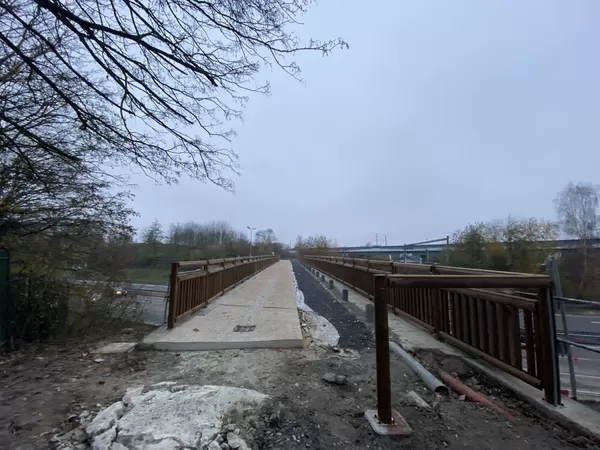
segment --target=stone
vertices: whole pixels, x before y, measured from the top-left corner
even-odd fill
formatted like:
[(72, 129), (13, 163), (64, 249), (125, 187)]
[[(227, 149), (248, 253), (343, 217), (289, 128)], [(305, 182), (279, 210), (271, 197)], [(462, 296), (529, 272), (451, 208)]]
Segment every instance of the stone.
[(269, 420), (269, 424), (271, 427), (275, 427), (279, 426), (280, 422), (280, 419), (277, 414), (273, 413), (270, 417)]
[(222, 443), (220, 447), (221, 449), (222, 450), (230, 450), (231, 447), (226, 443)]
[(150, 444), (146, 444), (143, 448), (146, 450), (181, 450), (181, 445), (175, 439), (168, 438), (156, 443)]
[(116, 442), (115, 442), (111, 445), (110, 450), (128, 450), (127, 447), (126, 447), (120, 443)]
[(99, 413), (92, 421), (86, 429), (87, 434), (91, 436), (95, 436), (104, 432), (114, 426), (117, 420), (119, 420), (123, 414), (125, 408), (122, 402), (116, 402)]
[(103, 358), (95, 358), (93, 361), (96, 363), (101, 363), (105, 361)]
[(328, 372), (323, 376), (323, 380), (329, 383), (339, 385), (343, 385), (347, 383), (347, 376), (343, 375), (338, 375), (334, 373), (330, 372)]
[(414, 391), (409, 391), (406, 397), (410, 401), (417, 406), (424, 409), (430, 410), (431, 408), (429, 404), (421, 397)]
[(71, 440), (78, 443), (82, 443), (86, 441), (87, 440), (87, 436), (83, 429), (79, 428), (76, 429), (72, 431)]
[(85, 410), (81, 412), (79, 416), (80, 420), (88, 418), (90, 416), (90, 412), (86, 410)]
[(116, 426), (113, 427), (98, 435), (93, 439), (92, 446), (92, 450), (108, 450), (111, 446), (112, 442), (113, 442), (117, 435)]
[(344, 375), (336, 375), (335, 378), (335, 383), (339, 385), (343, 385), (347, 383), (347, 377)]
[(221, 446), (218, 442), (217, 440), (213, 440), (208, 446), (208, 450), (221, 450)]
[(335, 383), (336, 374), (335, 374), (331, 372), (328, 372), (323, 376), (323, 380), (330, 383)]
[(135, 332), (136, 331), (132, 328), (124, 328), (122, 331), (123, 334), (131, 334)]
[[(235, 410), (244, 415), (256, 409), (269, 397), (258, 392), (242, 388), (206, 385), (202, 386), (185, 386), (185, 389), (174, 388), (174, 384), (164, 384), (146, 389), (142, 402), (134, 405), (118, 420), (119, 431), (117, 441), (127, 446), (136, 441), (139, 436), (144, 436), (144, 445), (158, 443), (167, 446), (162, 440), (169, 438), (176, 440), (180, 448), (205, 448), (220, 435), (227, 426), (222, 421), (231, 411)], [(233, 424), (233, 431), (238, 427)]]
[(123, 404), (128, 407), (135, 406), (143, 399), (143, 395), (144, 386), (135, 386), (133, 387), (129, 387), (126, 392), (123, 398)]
[(231, 449), (235, 450), (241, 448), (243, 444), (245, 447), (245, 443), (243, 439), (238, 435), (232, 432), (228, 432), (227, 435), (227, 442)]

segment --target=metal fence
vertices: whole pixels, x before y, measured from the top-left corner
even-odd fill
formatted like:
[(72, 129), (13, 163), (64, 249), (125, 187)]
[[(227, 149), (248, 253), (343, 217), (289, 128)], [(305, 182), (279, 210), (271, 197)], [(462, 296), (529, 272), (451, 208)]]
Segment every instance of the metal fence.
[(10, 290), (10, 253), (6, 250), (0, 249), (0, 346), (4, 344), (10, 337), (10, 326), (14, 309), (12, 302), (12, 296)]
[[(169, 289), (168, 320), (167, 318), (168, 329), (172, 329), (177, 321), (188, 315), (192, 314), (209, 303), (213, 299), (271, 265), (280, 260), (278, 256), (268, 255), (270, 256), (260, 256), (216, 259), (209, 260), (176, 262), (172, 264)], [(183, 272), (179, 269), (197, 267), (197, 269)]]
[[(388, 310), (413, 320), (440, 338), (538, 388), (544, 390), (546, 400), (552, 404), (560, 403), (560, 383), (556, 350), (556, 329), (551, 288), (552, 280), (549, 276), (456, 268), (436, 265), (430, 266), (405, 264), (396, 262), (320, 256), (304, 256), (303, 261), (373, 299), (376, 293), (375, 278), (385, 274), (383, 285)], [(507, 293), (516, 289), (535, 290), (535, 298), (527, 298)]]

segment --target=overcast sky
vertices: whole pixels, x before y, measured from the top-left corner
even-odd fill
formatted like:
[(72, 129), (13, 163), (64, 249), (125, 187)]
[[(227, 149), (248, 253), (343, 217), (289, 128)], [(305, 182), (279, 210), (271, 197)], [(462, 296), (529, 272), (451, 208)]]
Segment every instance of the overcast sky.
[(597, 0), (403, 1), (322, 1), (304, 19), (301, 37), (330, 38), (342, 36), (351, 47), (324, 58), (315, 53), (298, 56), (306, 84), (301, 84), (280, 71), (264, 71), (272, 85), (271, 97), (254, 97), (246, 108), (244, 124), (235, 124), (238, 134), (233, 145), (241, 160), (242, 175), (236, 179), (235, 195), (210, 185), (184, 180), (177, 187), (155, 186), (152, 181), (136, 176), (135, 207), (141, 215), (133, 224), (142, 228), (156, 218), (166, 226), (172, 222), (226, 220), (236, 227), (272, 228), (283, 242), (294, 241), (297, 235), (325, 234), (343, 245), (375, 244), (375, 234), (387, 235), (388, 244), (400, 244), (446, 236), (469, 222), (505, 218), (509, 215), (555, 219), (553, 198), (568, 181), (600, 182), (600, 139), (600, 4)]

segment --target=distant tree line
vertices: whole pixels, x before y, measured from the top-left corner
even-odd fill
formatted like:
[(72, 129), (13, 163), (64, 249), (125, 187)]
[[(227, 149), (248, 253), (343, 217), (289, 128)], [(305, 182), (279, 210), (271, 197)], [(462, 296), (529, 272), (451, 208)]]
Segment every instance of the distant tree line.
[(270, 228), (256, 230), (253, 234), (251, 244), (249, 231), (235, 229), (228, 221), (220, 221), (171, 223), (164, 232), (164, 228), (156, 219), (152, 224), (140, 231), (138, 241), (128, 245), (129, 258), (126, 264), (127, 268), (136, 268), (151, 267), (166, 268), (173, 262), (179, 260), (198, 260), (228, 257), (233, 257), (276, 253), (281, 254), (287, 252), (288, 246), (278, 241), (275, 232)]
[[(558, 266), (565, 295), (600, 300), (600, 249), (597, 244), (600, 234), (598, 209), (600, 194), (599, 188), (589, 183), (570, 183), (558, 193), (554, 202), (558, 218), (557, 222), (533, 218), (520, 218), (510, 217), (504, 221), (500, 220), (472, 223), (457, 231), (452, 236), (451, 241), (454, 245), (450, 253), (451, 264), (455, 266), (533, 273), (541, 273), (546, 258), (551, 255), (555, 256)], [(557, 251), (556, 242), (562, 234), (563, 237), (576, 240), (578, 245), (572, 250)], [(445, 259), (445, 253), (437, 259), (442, 263)]]
[(328, 237), (324, 235), (317, 235), (306, 237), (299, 236), (296, 237), (295, 248), (299, 253), (328, 253), (332, 249), (337, 248), (337, 241)]

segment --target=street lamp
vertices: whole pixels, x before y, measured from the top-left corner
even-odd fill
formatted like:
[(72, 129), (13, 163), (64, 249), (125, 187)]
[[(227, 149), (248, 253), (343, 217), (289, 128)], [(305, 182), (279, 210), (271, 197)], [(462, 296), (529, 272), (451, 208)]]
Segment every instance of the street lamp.
[(247, 227), (250, 231), (250, 251), (249, 255), (251, 258), (252, 254), (253, 236), (252, 237), (253, 230), (257, 229), (254, 227), (247, 226)]

